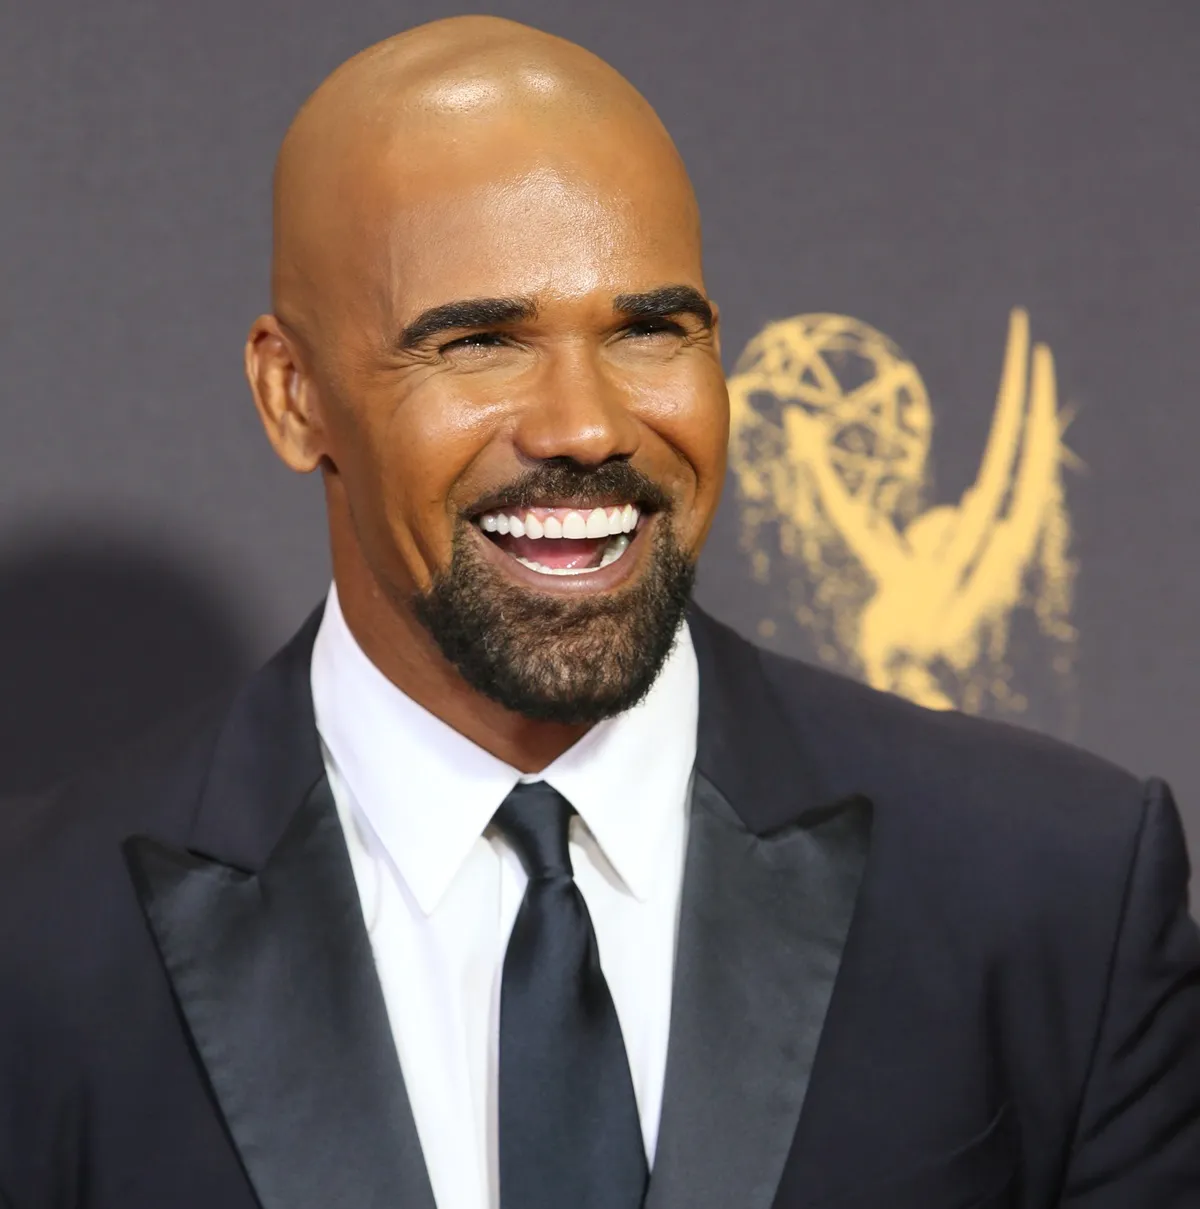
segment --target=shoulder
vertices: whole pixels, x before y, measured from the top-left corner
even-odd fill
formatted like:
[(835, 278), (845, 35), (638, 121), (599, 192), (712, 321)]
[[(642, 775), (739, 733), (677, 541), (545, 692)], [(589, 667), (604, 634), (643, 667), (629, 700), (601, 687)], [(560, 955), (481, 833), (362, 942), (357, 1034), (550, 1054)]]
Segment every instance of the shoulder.
[(210, 701), (173, 718), (113, 752), (75, 776), (41, 791), (0, 799), (0, 862), (24, 861), (53, 855), (143, 826), (174, 831), (186, 821), (187, 802), (198, 789), (228, 704), (225, 698)]
[(1019, 727), (948, 711), (933, 711), (799, 661), (751, 648), (789, 729), (832, 799), (860, 793), (874, 804), (873, 838), (884, 880), (898, 893), (918, 872), (931, 894), (944, 893), (1019, 926), (1067, 911), (1115, 921), (1138, 850), (1149, 803), (1170, 795), (1160, 782), (1147, 783), (1117, 765), (1073, 745)]
[(90, 963), (103, 963), (129, 922), (134, 902), (121, 848), (128, 836), (142, 833), (180, 842), (184, 841), (224, 710), (224, 702), (199, 708), (112, 755), (82, 775), (44, 792), (0, 801), (0, 964), (12, 976), (33, 976), (57, 967), (84, 973)]
[(748, 645), (748, 656), (757, 660), (788, 725), (834, 794), (858, 792), (895, 809), (927, 814), (942, 824), (1031, 831), (1048, 839), (1054, 833), (1129, 837), (1140, 825), (1146, 786), (1128, 770), (1077, 746), (1018, 726), (954, 712), (929, 710), (846, 677)]
[(1146, 782), (1112, 762), (1067, 743), (1011, 725), (950, 712), (932, 711), (836, 674), (747, 645), (744, 656), (757, 662), (789, 732), (831, 800), (858, 793), (871, 801), (873, 813), (868, 897), (879, 912), (922, 920), (926, 934), (942, 933), (951, 945), (980, 946), (989, 952), (1028, 955), (1031, 942), (1055, 953), (1063, 968), (1073, 968), (1089, 953), (1096, 972), (1107, 962), (1138, 868), (1168, 866), (1174, 871), (1157, 892), (1161, 912), (1181, 910), (1189, 864), (1170, 791), (1157, 779)]
[[(810, 805), (860, 794), (873, 802), (877, 821), (937, 829), (940, 833), (1021, 845), (1066, 843), (1089, 850), (1133, 843), (1143, 815), (1146, 786), (1128, 770), (1074, 745), (1020, 727), (950, 711), (933, 711), (803, 661), (766, 651), (696, 609), (688, 619), (701, 664), (701, 721), (707, 738), (717, 746), (747, 752), (755, 792), (779, 798), (779, 784), (799, 784)], [(787, 816), (782, 802), (771, 813), (778, 824)], [(806, 805), (785, 792), (793, 810)]]
[(207, 711), (115, 755), (82, 776), (44, 793), (0, 802), (0, 1076), (6, 1095), (0, 1119), (9, 1111), (9, 1128), (0, 1145), (35, 1136), (65, 1114), (77, 1113), (90, 1081), (113, 1071), (117, 1080), (135, 1078), (130, 1058), (143, 1046), (151, 1046), (156, 1022), (169, 1020), (169, 992), (126, 866), (122, 845), (132, 833), (185, 837), (216, 727)]
[(851, 757), (863, 772), (871, 770), (901, 782), (918, 782), (926, 793), (971, 791), (975, 795), (1057, 792), (1066, 789), (1107, 798), (1114, 795), (1124, 800), (1141, 785), (1137, 778), (1116, 764), (1072, 744), (1015, 725), (950, 711), (931, 710), (851, 679), (747, 644), (760, 666), (778, 704), (798, 732), (797, 738), (825, 753), (824, 767), (835, 779)]

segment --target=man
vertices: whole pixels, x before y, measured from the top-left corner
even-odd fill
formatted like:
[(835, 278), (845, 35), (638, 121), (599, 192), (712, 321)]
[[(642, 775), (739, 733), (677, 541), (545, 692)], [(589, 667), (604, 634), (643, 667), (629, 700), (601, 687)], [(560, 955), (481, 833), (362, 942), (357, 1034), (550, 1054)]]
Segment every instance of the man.
[(692, 192), (673, 145), (644, 100), (609, 68), (575, 46), (507, 22), (475, 17), (431, 24), (362, 53), (321, 85), (289, 130), (277, 165), (272, 313), (252, 325), (245, 363), (267, 434), (285, 464), (324, 479), (335, 584), (322, 611), (229, 704), (0, 822), (0, 1202), (10, 1209), (485, 1209), (868, 1209), (1149, 1209), (1200, 1205), (1200, 939), (1186, 912), (1187, 857), (1168, 789), (1036, 736), (915, 706), (755, 649), (687, 603), (693, 570), (723, 484), (727, 404)]

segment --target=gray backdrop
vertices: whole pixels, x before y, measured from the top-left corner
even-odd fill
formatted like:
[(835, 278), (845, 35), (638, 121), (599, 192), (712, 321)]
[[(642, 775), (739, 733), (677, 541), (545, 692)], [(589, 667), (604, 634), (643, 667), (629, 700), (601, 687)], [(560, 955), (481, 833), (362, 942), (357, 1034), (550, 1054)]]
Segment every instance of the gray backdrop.
[[(1065, 735), (1142, 772), (1166, 774), (1179, 791), (1195, 845), (1200, 834), (1200, 568), (1196, 565), (1200, 286), (1200, 7), (1188, 0), (976, 0), (779, 0), (758, 3), (512, 0), (489, 8), (579, 40), (624, 71), (658, 108), (692, 170), (706, 223), (709, 289), (723, 306), (726, 367), (768, 321), (819, 311), (854, 317), (890, 336), (921, 370), (933, 407), (927, 504), (955, 504), (974, 480), (989, 433), (1010, 307), (1023, 305), (1057, 360), (1060, 412), (1071, 416), (1061, 477), (1075, 566), (1071, 675), (1051, 674), (1049, 650), (1013, 610), (1010, 672), (1030, 705), (1017, 720)], [(266, 302), (269, 170), (276, 145), (298, 103), (339, 60), (397, 29), (455, 11), (444, 2), (47, 0), (7, 6), (0, 18), (0, 398), (0, 790), (31, 788), (172, 708), (239, 675), (279, 644), (319, 598), (328, 576), (318, 482), (292, 478), (272, 460), (239, 368), (245, 326)], [(755, 579), (739, 496), (732, 482), (703, 569), (699, 598), (721, 617), (787, 651), (818, 658), (816, 630), (796, 618), (812, 572), (772, 551), (772, 573)], [(854, 670), (853, 652), (823, 652)]]

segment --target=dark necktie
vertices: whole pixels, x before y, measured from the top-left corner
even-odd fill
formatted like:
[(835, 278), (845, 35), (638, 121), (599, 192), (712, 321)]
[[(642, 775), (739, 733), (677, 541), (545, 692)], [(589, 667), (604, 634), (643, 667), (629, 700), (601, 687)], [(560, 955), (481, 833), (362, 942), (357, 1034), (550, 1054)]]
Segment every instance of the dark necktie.
[(598, 947), (587, 907), (574, 880), (568, 849), (568, 827), (573, 810), (567, 800), (545, 783), (518, 784), (496, 813), (494, 824), (521, 859), (529, 879), (505, 955), (501, 997), (499, 1076), (499, 1162), (501, 1209), (641, 1209), (649, 1176), (637, 1108), (620, 1025), (600, 965)]

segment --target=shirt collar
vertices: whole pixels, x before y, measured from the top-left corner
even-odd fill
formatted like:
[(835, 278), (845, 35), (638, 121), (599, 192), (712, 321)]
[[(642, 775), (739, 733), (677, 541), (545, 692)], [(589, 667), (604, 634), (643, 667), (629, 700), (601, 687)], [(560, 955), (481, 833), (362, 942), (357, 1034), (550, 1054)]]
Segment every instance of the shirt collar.
[[(432, 913), (496, 811), (521, 776), (518, 770), (488, 753), (409, 698), (376, 668), (359, 646), (345, 622), (335, 588), (331, 587), (313, 651), (311, 675), (314, 710), (319, 734), (355, 802), (426, 916)], [(635, 897), (645, 901), (653, 892), (664, 849), (675, 827), (683, 828), (696, 745), (699, 675), (689, 632), (683, 624), (669, 658), (646, 697), (633, 709), (598, 724), (533, 779), (545, 780), (570, 801), (616, 873)]]

